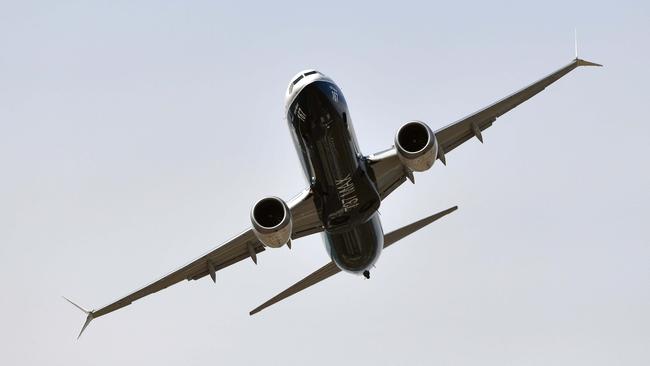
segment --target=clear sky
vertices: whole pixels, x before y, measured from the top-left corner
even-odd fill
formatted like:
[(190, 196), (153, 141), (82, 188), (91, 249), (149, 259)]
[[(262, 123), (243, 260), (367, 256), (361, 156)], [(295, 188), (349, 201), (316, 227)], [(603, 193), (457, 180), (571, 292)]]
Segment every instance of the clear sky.
[[(0, 364), (7, 365), (238, 365), (375, 365), (648, 365), (650, 361), (650, 142), (649, 120), (650, 5), (649, 1), (598, 1), (372, 2), (352, 4), (344, 1), (247, 3), (242, 1), (0, 1)], [(484, 106), (568, 63), (573, 57), (573, 29), (577, 27), (582, 58), (605, 64), (604, 68), (580, 68), (503, 117), (484, 133), (485, 145), (473, 140), (447, 155), (448, 166), (437, 165), (389, 197), (380, 208), (385, 231), (454, 205), (461, 209), (384, 252), (370, 281), (342, 273), (251, 318), (247, 312), (328, 261), (319, 235), (295, 241), (292, 249), (269, 250), (259, 256), (259, 266), (247, 260), (218, 273), (216, 286), (209, 279), (181, 283), (94, 321), (79, 341), (75, 339), (85, 316), (60, 298), (63, 294), (88, 307), (103, 305), (172, 270), (248, 227), (250, 204), (266, 195), (292, 198), (305, 184), (283, 115), (284, 91), (292, 75), (305, 68), (316, 68), (335, 79), (345, 94), (362, 150), (368, 154), (391, 146), (396, 128), (409, 119), (421, 119), (436, 129)]]

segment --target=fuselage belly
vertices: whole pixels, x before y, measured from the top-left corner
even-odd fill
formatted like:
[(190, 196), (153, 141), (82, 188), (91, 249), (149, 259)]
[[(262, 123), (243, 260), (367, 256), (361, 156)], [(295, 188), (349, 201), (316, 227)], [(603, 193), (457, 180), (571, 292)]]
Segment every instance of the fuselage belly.
[(287, 94), (286, 114), (293, 140), (299, 155), (303, 169), (314, 195), (320, 218), (324, 226), (324, 239), (326, 247), (333, 261), (343, 270), (355, 273), (362, 273), (372, 267), (377, 260), (383, 247), (383, 233), (377, 211), (380, 205), (381, 199), (374, 183), (368, 174), (365, 160), (358, 147), (345, 98), (336, 84), (328, 78), (314, 71), (306, 71), (298, 75), (289, 87)]

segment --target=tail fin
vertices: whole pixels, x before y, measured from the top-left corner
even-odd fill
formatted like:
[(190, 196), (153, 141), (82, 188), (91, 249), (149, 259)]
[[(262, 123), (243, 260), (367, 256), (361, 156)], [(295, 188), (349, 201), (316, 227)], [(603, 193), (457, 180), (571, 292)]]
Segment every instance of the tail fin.
[(78, 340), (82, 334), (87, 327), (93, 319), (94, 317), (93, 311), (90, 311), (85, 309), (79, 305), (75, 303), (69, 299), (63, 296), (62, 297), (71, 304), (76, 307), (83, 312), (87, 314), (87, 317), (85, 322), (77, 338)]

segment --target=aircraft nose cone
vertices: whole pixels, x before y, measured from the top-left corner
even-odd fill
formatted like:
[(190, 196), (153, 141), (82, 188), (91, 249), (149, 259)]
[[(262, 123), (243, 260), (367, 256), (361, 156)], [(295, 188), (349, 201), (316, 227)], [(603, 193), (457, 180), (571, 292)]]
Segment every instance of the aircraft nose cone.
[(323, 74), (318, 71), (314, 69), (306, 69), (296, 74), (291, 80), (287, 88), (285, 96), (285, 104), (288, 109), (289, 105), (294, 98), (303, 87), (313, 81), (326, 78)]

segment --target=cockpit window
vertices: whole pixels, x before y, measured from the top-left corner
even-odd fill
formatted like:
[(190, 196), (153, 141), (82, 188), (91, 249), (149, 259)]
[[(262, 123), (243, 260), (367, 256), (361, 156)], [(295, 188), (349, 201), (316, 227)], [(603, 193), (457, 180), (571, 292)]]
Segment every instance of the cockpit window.
[(292, 84), (295, 85), (305, 76), (301, 75), (295, 79)]
[(304, 76), (308, 76), (314, 74), (318, 73), (316, 72), (318, 71), (312, 71), (305, 73)]

